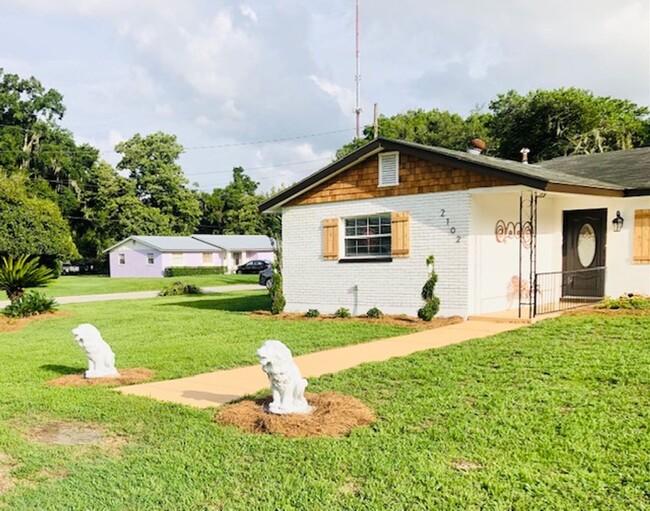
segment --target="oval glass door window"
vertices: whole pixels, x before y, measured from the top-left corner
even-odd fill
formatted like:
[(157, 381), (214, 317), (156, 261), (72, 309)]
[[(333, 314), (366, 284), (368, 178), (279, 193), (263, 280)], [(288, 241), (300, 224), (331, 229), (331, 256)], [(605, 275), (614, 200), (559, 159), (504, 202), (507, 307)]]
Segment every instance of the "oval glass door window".
[(577, 246), (577, 253), (580, 264), (585, 268), (591, 266), (596, 254), (596, 234), (592, 226), (588, 222), (581, 227), (578, 235)]

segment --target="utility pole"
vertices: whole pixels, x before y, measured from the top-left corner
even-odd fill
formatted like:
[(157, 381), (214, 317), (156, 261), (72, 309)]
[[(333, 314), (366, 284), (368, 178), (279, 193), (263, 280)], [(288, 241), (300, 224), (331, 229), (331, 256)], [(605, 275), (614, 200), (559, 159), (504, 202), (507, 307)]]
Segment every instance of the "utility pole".
[(360, 26), (360, 15), (359, 0), (356, 0), (356, 35), (355, 39), (356, 45), (356, 73), (355, 77), (356, 87), (356, 102), (355, 106), (356, 122), (356, 139), (360, 138), (360, 117), (362, 110), (360, 102)]
[(378, 114), (378, 103), (374, 103), (373, 122), (373, 139), (377, 139), (379, 135)]

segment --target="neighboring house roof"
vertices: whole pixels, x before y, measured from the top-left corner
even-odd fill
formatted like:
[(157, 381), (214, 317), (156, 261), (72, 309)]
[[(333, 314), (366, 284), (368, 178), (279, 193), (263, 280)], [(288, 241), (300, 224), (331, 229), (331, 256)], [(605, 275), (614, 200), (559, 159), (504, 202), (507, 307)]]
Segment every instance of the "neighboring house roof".
[(190, 236), (129, 236), (129, 237), (108, 248), (103, 252), (108, 252), (122, 245), (129, 240), (139, 242), (154, 249), (164, 252), (217, 252), (218, 248), (200, 241)]
[(273, 251), (273, 244), (270, 237), (262, 235), (193, 235), (192, 237), (202, 242), (230, 251), (250, 251), (254, 250), (265, 251)]
[[(630, 151), (620, 151), (595, 155), (565, 157), (538, 164), (528, 164), (460, 151), (383, 138), (377, 138), (341, 159), (334, 162), (265, 201), (260, 206), (261, 212), (277, 212), (281, 206), (300, 195), (368, 158), (382, 151), (396, 151), (451, 167), (473, 171), (545, 191), (560, 191), (618, 196), (644, 195), (650, 193), (646, 160), (648, 148)], [(612, 179), (599, 173), (608, 164), (620, 169), (625, 167), (626, 180)], [(597, 165), (590, 166), (587, 159), (606, 155), (610, 156)], [(574, 158), (584, 158), (581, 164), (567, 163)]]
[(268, 236), (260, 235), (194, 235), (190, 236), (130, 236), (103, 251), (108, 252), (131, 240), (138, 242), (162, 252), (215, 252), (223, 250), (232, 251), (273, 251), (273, 245), (271, 240)]

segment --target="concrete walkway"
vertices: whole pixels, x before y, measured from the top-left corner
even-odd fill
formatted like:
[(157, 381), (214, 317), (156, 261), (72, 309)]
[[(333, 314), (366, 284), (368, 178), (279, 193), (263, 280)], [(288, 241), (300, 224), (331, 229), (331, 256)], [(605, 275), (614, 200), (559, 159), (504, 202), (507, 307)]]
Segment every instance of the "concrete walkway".
[[(300, 356), (294, 359), (304, 377), (315, 377), (344, 370), (368, 362), (384, 361), (393, 357), (405, 356), (420, 351), (438, 348), (462, 342), (471, 339), (484, 337), (527, 326), (520, 323), (502, 323), (487, 321), (467, 321), (462, 323), (391, 338), (333, 349)], [(125, 394), (144, 396), (163, 401), (172, 402), (200, 408), (214, 407), (253, 393), (268, 387), (268, 380), (258, 363), (257, 365), (207, 373), (185, 378), (122, 387), (115, 389)]]
[[(62, 305), (67, 304), (106, 301), (140, 299), (157, 297), (160, 291), (146, 291), (119, 293), (88, 295), (73, 296), (55, 297), (57, 302)], [(267, 291), (264, 287), (257, 284), (236, 284), (230, 285), (207, 287), (201, 287), (202, 291), (209, 293), (220, 293), (242, 291)], [(0, 301), (0, 308), (7, 306), (11, 302), (7, 301)]]

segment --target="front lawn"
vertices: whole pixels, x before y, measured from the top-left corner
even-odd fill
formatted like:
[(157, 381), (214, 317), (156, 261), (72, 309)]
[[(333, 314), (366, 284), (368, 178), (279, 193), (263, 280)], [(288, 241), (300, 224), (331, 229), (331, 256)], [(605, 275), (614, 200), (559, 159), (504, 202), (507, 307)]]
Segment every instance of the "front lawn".
[(129, 292), (159, 290), (173, 282), (181, 281), (203, 287), (239, 284), (256, 284), (258, 280), (258, 275), (198, 275), (193, 276), (150, 278), (111, 278), (107, 276), (62, 276), (48, 285), (46, 293), (56, 297)]
[[(81, 321), (93, 321), (112, 344), (120, 367), (150, 367), (160, 379), (255, 362), (254, 350), (266, 338), (282, 339), (298, 353), (401, 333), (405, 330), (366, 323), (290, 321), (248, 317), (245, 311), (264, 307), (267, 296), (232, 294), (223, 296), (173, 297), (122, 303), (81, 304), (63, 308), (74, 316), (37, 321), (19, 331), (0, 334), (0, 356), (5, 361), (0, 386), (0, 479), (15, 484), (0, 500), (10, 510), (297, 510), (510, 509), (633, 510), (650, 509), (650, 317), (564, 317), (512, 332), (310, 380), (311, 392), (336, 391), (360, 398), (376, 412), (379, 422), (346, 438), (293, 439), (248, 434), (214, 424), (211, 412), (120, 394), (104, 388), (47, 388), (42, 383), (63, 373), (83, 370), (84, 358), (68, 330)], [(51, 445), (35, 441), (25, 431), (46, 421), (66, 421), (96, 427), (115, 437), (111, 446)]]

